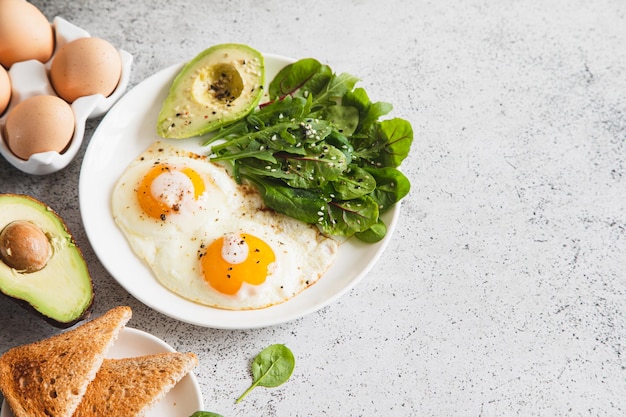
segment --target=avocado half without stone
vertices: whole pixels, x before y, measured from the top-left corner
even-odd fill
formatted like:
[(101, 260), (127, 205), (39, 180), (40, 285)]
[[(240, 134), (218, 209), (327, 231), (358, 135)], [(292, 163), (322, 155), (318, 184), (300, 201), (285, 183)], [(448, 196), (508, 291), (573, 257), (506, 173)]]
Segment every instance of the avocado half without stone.
[(47, 205), (29, 196), (16, 194), (0, 194), (0, 292), (7, 296), (30, 311), (34, 312), (56, 327), (67, 328), (87, 317), (94, 297), (92, 281), (84, 258), (63, 220)]
[(247, 45), (237, 44), (220, 44), (206, 49), (185, 65), (177, 75), (170, 88), (168, 95), (162, 105), (157, 121), (157, 134), (164, 138), (180, 139), (203, 135), (244, 117), (257, 106), (263, 94), (265, 66), (262, 54)]

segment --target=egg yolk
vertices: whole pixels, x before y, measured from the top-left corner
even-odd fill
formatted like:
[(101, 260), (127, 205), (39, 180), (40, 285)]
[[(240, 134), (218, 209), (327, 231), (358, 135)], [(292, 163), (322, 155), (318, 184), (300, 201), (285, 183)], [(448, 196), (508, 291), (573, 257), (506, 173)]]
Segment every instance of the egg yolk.
[(240, 234), (229, 234), (217, 239), (209, 245), (205, 253), (201, 258), (204, 280), (220, 293), (232, 295), (238, 292), (244, 282), (254, 285), (259, 285), (265, 282), (268, 275), (270, 266), (275, 260), (274, 252), (266, 242), (250, 234), (244, 233)]
[(177, 212), (180, 208), (183, 201), (191, 195), (195, 201), (204, 193), (205, 189), (204, 183), (199, 174), (191, 168), (187, 167), (178, 169), (165, 164), (157, 164), (143, 177), (136, 191), (140, 207), (147, 215), (156, 219), (164, 220), (172, 211)]

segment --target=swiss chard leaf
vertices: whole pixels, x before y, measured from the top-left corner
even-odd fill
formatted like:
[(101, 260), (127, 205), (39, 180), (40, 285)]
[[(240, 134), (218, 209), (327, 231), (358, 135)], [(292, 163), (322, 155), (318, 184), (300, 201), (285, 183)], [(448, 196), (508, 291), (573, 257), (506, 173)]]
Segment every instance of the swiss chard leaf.
[(269, 94), (271, 100), (280, 100), (288, 96), (296, 96), (305, 97), (311, 94), (316, 95), (327, 85), (332, 75), (332, 70), (327, 66), (312, 58), (305, 58), (288, 65), (281, 69), (269, 85)]
[(308, 98), (313, 95), (313, 109), (339, 103), (344, 94), (353, 89), (358, 79), (350, 74), (344, 73), (338, 75), (333, 73), (329, 67), (312, 58), (305, 58), (283, 67), (270, 83), (269, 88), (270, 100), (281, 100), (287, 96)]

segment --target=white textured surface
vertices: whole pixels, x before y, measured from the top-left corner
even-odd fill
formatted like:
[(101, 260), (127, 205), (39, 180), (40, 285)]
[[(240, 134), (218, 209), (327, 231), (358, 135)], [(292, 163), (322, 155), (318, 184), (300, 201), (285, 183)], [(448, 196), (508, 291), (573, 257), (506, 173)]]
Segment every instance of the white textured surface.
[[(383, 258), (354, 290), (323, 310), (291, 323), (253, 331), (222, 331), (193, 327), (154, 313), (125, 293), (99, 264), (84, 235), (78, 208), (77, 184), (82, 153), (99, 120), (88, 122), (85, 142), (77, 160), (62, 172), (45, 177), (27, 176), (0, 160), (0, 192), (28, 193), (47, 202), (65, 218), (89, 262), (97, 293), (96, 315), (114, 305), (129, 304), (134, 310), (132, 326), (153, 333), (179, 350), (194, 350), (201, 357), (197, 372), (207, 409), (228, 416), (620, 416), (626, 414), (626, 361), (624, 357), (626, 326), (626, 5), (622, 0), (566, 1), (348, 1), (285, 2), (281, 0), (204, 2), (132, 1), (35, 1), (50, 19), (58, 15), (135, 55), (130, 86), (168, 65), (189, 59), (212, 43), (245, 42), (262, 51), (298, 58), (312, 56), (330, 65), (335, 71), (356, 74), (373, 99), (394, 103), (393, 115), (410, 119), (415, 131), (414, 148), (402, 167), (412, 182), (412, 192), (403, 203), (399, 227)], [(298, 358), (291, 381), (276, 389), (258, 388), (239, 405), (233, 401), (250, 384), (249, 363), (259, 350), (272, 343), (287, 343)], [(0, 351), (57, 332), (4, 298), (0, 302)]]

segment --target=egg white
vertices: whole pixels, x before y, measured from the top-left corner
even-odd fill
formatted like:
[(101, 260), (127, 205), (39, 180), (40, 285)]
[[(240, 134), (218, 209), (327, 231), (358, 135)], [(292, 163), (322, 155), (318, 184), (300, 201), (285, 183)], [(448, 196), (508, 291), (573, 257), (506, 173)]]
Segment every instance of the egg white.
[[(319, 280), (334, 261), (338, 248), (336, 240), (322, 235), (316, 227), (267, 209), (257, 191), (249, 186), (236, 184), (224, 168), (212, 163), (205, 157), (157, 141), (127, 167), (114, 188), (112, 199), (113, 216), (137, 256), (145, 261), (161, 284), (178, 295), (195, 302), (212, 307), (237, 310), (265, 308), (288, 300)], [(258, 237), (270, 246), (276, 257), (266, 281), (258, 286), (244, 283), (239, 291), (232, 295), (220, 293), (204, 280), (199, 256), (203, 248), (228, 233), (247, 233)], [(204, 194), (174, 215), (168, 215), (165, 221), (146, 216), (137, 200), (136, 189), (142, 178), (159, 161), (174, 166), (188, 166), (201, 175), (205, 186)]]
[[(227, 172), (222, 168), (205, 160), (193, 158), (185, 151), (156, 143), (148, 149), (129, 166), (117, 182), (112, 195), (112, 212), (115, 221), (125, 234), (131, 246), (138, 256), (150, 264), (154, 263), (159, 247), (171, 240), (179, 240), (181, 236), (189, 236), (206, 222), (219, 222), (222, 216), (229, 214), (223, 211), (234, 203), (230, 202), (235, 196), (235, 187)], [(156, 163), (166, 163), (173, 166), (190, 167), (200, 174), (207, 190), (197, 201), (187, 201), (177, 213), (168, 216), (166, 221), (152, 218), (143, 212), (136, 194), (136, 190), (143, 177)], [(166, 257), (177, 256), (175, 252)]]

